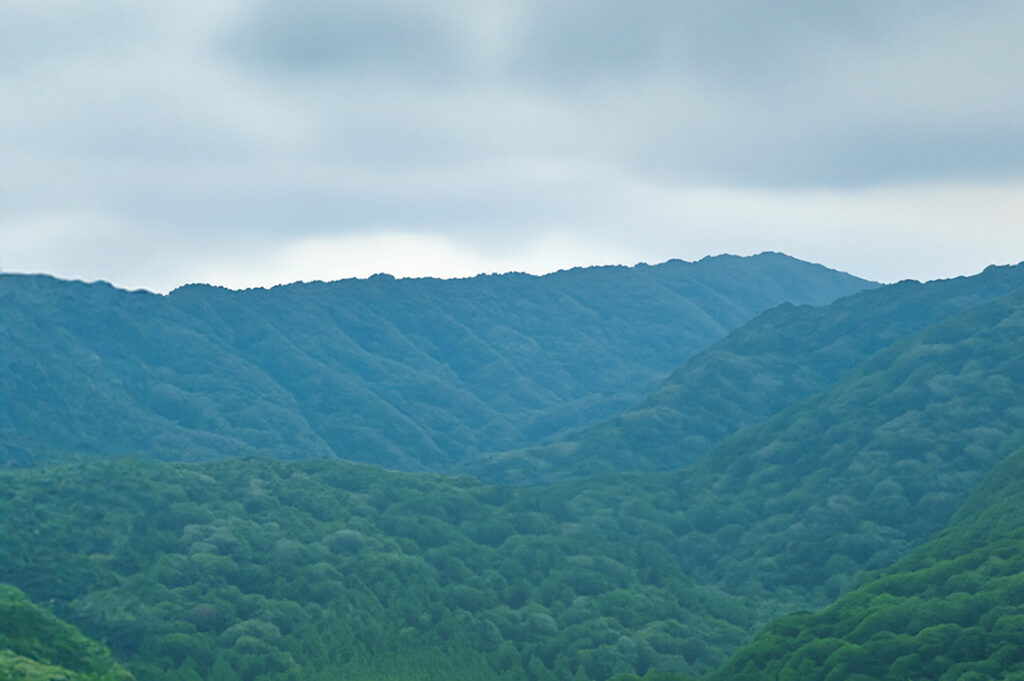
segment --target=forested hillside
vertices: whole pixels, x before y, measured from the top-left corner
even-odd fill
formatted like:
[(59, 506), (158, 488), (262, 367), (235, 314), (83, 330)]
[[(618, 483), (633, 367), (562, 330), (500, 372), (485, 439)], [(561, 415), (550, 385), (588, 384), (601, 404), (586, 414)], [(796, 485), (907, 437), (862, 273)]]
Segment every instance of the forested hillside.
[(695, 465), (673, 474), (680, 489), (680, 505), (688, 510), (697, 533), (683, 559), (688, 571), (698, 579), (754, 595), (795, 594), (793, 601), (820, 603), (838, 596), (858, 569), (880, 569), (942, 527), (968, 492), (1006, 455), (1024, 443), (1024, 287), (1003, 297), (969, 310), (911, 336), (878, 353), (821, 394), (794, 405), (764, 423), (744, 429), (722, 441)]
[(130, 681), (133, 677), (112, 659), (109, 651), (103, 646), (86, 638), (72, 626), (60, 620), (47, 610), (31, 602), (19, 589), (0, 583), (0, 681)]
[(5, 519), (6, 549), (0, 557), (0, 575), (98, 638), (105, 638), (139, 679), (373, 679), (390, 673), (401, 679), (605, 679), (617, 672), (646, 671), (649, 667), (709, 671), (750, 636), (756, 619), (743, 600), (694, 583), (679, 566), (669, 509), (651, 509), (643, 499), (627, 505), (575, 490), (553, 490), (549, 495), (427, 475), (390, 473), (375, 467), (332, 461), (296, 462), (237, 460), (199, 464), (169, 464), (145, 460), (93, 461), (57, 467), (24, 469), (0, 475), (0, 511)]
[(789, 615), (771, 624), (707, 681), (752, 681), (816, 679), (835, 681), (874, 679), (889, 681), (920, 679), (979, 681), (1024, 678), (1024, 514), (1024, 449), (1020, 449), (995, 469), (962, 506), (946, 529), (873, 580), (847, 594), (821, 612)]
[(6, 465), (44, 461), (67, 453), (151, 456), (175, 461), (259, 455), (280, 458), (344, 458), (411, 470), (446, 470), (466, 454), (531, 445), (633, 403), (683, 360), (767, 308), (786, 301), (821, 304), (872, 285), (868, 282), (779, 254), (768, 253), (748, 258), (722, 256), (689, 263), (677, 260), (654, 266), (584, 268), (538, 277), (515, 273), (458, 280), (372, 278), (238, 291), (191, 285), (162, 296), (34, 276), (4, 275), (0, 281), (0, 388), (5, 408), (0, 413), (0, 455)]
[(1023, 287), (926, 327), (875, 353), (824, 390), (720, 441), (698, 462), (673, 472), (610, 475), (540, 487), (508, 488), (431, 475), (390, 473), (374, 467), (332, 461), (284, 462), (248, 459), (197, 464), (85, 459), (76, 463), (11, 471), (0, 475), (0, 507), (8, 546), (0, 558), (0, 575), (96, 638), (107, 639), (130, 670), (145, 679), (329, 679), (338, 678), (593, 679), (663, 670), (699, 675), (713, 671), (768, 621), (787, 611), (821, 607), (852, 587), (862, 570), (883, 570), (942, 528), (972, 489), (1024, 441)]
[(783, 305), (769, 310), (688, 360), (638, 405), (586, 427), (555, 444), (514, 451), (478, 455), (460, 463), (459, 470), (488, 481), (517, 484), (532, 484), (613, 471), (666, 470), (689, 464), (741, 427), (763, 421), (788, 406), (825, 389), (872, 354), (917, 331), (971, 307), (1006, 294), (1024, 284), (1024, 265), (990, 267), (979, 275), (924, 283), (906, 281), (841, 298), (826, 306)]

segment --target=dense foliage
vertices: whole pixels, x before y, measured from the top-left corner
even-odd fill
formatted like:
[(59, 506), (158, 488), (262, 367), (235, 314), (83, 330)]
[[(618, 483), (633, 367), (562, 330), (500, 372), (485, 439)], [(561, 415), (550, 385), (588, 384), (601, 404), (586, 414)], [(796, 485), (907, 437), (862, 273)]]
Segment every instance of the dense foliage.
[(847, 594), (821, 612), (789, 615), (771, 624), (721, 669), (709, 677), (709, 681), (751, 681), (820, 679), (830, 681), (933, 679), (940, 681), (985, 681), (997, 679), (1024, 679), (1024, 514), (1024, 448), (1003, 462), (971, 496), (944, 531), (873, 580)]
[(460, 470), (489, 481), (515, 484), (548, 481), (614, 471), (672, 469), (694, 462), (717, 443), (744, 426), (761, 422), (788, 406), (824, 390), (870, 356), (909, 335), (967, 309), (1006, 294), (1024, 284), (1024, 265), (989, 268), (977, 276), (921, 283), (908, 281), (847, 296), (822, 307), (783, 305), (771, 309), (687, 361), (641, 403), (572, 434), (558, 443), (515, 451), (479, 455), (461, 463)]
[(879, 353), (825, 391), (723, 441), (694, 466), (677, 475), (699, 532), (706, 535), (723, 534), (717, 541), (730, 547), (728, 553), (695, 540), (686, 565), (695, 577), (737, 586), (743, 593), (783, 593), (792, 589), (818, 603), (836, 596), (860, 568), (882, 568), (941, 527), (973, 486), (996, 464), (1024, 442), (1024, 291), (1023, 287), (1006, 296), (967, 311), (912, 336)]
[(20, 590), (8, 585), (0, 584), (0, 681), (129, 681), (132, 676), (112, 659), (109, 650), (99, 644), (84, 637), (77, 629), (56, 617), (49, 611), (31, 602)]
[(574, 269), (540, 277), (512, 273), (458, 280), (372, 278), (239, 291), (192, 285), (162, 296), (34, 276), (3, 275), (0, 281), (0, 456), (5, 463), (47, 460), (65, 453), (138, 454), (176, 461), (259, 455), (283, 458), (337, 457), (410, 470), (446, 470), (466, 454), (532, 444), (632, 403), (687, 357), (764, 310), (785, 301), (823, 303), (871, 285), (866, 281), (778, 254), (764, 254), (748, 258), (729, 256), (649, 266)]
[(677, 471), (655, 475), (613, 476), (564, 484), (604, 499), (644, 499), (656, 508), (675, 508), (676, 555), (694, 580), (760, 601), (767, 614), (827, 603), (848, 587), (860, 569), (881, 569), (942, 527), (965, 496), (997, 462), (1024, 442), (1024, 366), (1021, 361), (1024, 332), (1024, 288), (963, 313), (912, 336), (879, 353), (824, 392), (787, 409), (771, 419), (726, 438), (697, 463)]
[(358, 678), (400, 663), (401, 678), (435, 678), (438, 665), (449, 665), (442, 677), (474, 679), (605, 679), (615, 673), (662, 668), (710, 670), (749, 636), (756, 621), (744, 601), (689, 581), (666, 546), (673, 543), (669, 509), (647, 509), (641, 499), (619, 510), (588, 492), (548, 495), (479, 485), (471, 481), (391, 473), (366, 466), (327, 461), (296, 463), (248, 460), (195, 464), (96, 460), (58, 467), (11, 472), (0, 477), (0, 511), (9, 522), (0, 574), (96, 636), (107, 639), (131, 670), (143, 679), (309, 679)]

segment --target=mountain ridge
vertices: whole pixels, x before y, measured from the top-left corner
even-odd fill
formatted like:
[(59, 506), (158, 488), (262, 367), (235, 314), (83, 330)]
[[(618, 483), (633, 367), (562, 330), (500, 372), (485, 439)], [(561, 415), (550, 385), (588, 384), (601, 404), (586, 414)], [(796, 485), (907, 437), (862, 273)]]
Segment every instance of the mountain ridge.
[(148, 452), (170, 459), (201, 459), (237, 455), (346, 458), (411, 470), (442, 470), (471, 451), (538, 441), (629, 404), (683, 358), (770, 305), (789, 298), (823, 301), (874, 284), (777, 253), (750, 257), (722, 256), (692, 263), (678, 260), (652, 266), (583, 268), (544, 275), (495, 275), (463, 280), (371, 278), (238, 291), (195, 284), (164, 295), (23, 275), (0, 277), (0, 297), (6, 312), (0, 322), (5, 362), (0, 365), (0, 384), (17, 414), (0, 415), (0, 442), (9, 461), (73, 451), (121, 454)]
[(875, 352), (924, 327), (1024, 285), (1024, 263), (1013, 266), (992, 266), (976, 275), (922, 283), (910, 280), (862, 291), (821, 306), (783, 304), (767, 310), (683, 363), (636, 405), (591, 424), (554, 443), (520, 451), (484, 453), (460, 462), (459, 470), (496, 483), (532, 484), (617, 470), (667, 470), (693, 462), (723, 438), (825, 388)]

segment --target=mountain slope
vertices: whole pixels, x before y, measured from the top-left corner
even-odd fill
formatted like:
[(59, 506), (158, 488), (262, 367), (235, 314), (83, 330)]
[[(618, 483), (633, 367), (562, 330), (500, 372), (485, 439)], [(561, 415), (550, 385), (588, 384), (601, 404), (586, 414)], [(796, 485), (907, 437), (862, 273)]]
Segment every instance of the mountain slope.
[(487, 481), (516, 484), (545, 482), (612, 471), (672, 469), (693, 462), (723, 438), (745, 426), (765, 420), (786, 407), (823, 390), (874, 353), (923, 328), (1024, 285), (1024, 263), (1016, 266), (992, 267), (975, 276), (921, 283), (908, 281), (847, 296), (821, 307), (783, 305), (769, 310), (685, 362), (638, 405), (593, 424), (555, 444), (518, 451), (482, 454), (462, 462), (458, 469)]
[(565, 484), (614, 505), (625, 505), (630, 498), (643, 498), (658, 509), (673, 509), (662, 520), (675, 529), (678, 558), (695, 581), (762, 601), (766, 615), (800, 607), (821, 607), (847, 588), (859, 570), (883, 568), (942, 527), (972, 487), (1011, 451), (1024, 444), (1024, 292), (1023, 287), (1006, 296), (971, 309), (913, 335), (876, 354), (823, 393), (793, 405), (762, 424), (748, 427), (722, 441), (695, 465), (660, 475), (610, 476)]
[(685, 475), (689, 506), (702, 512), (702, 521), (720, 529), (737, 522), (730, 539), (735, 547), (728, 559), (703, 562), (698, 551), (693, 554), (693, 572), (755, 587), (758, 583), (799, 590), (851, 576), (857, 568), (880, 568), (942, 526), (963, 497), (988, 471), (1024, 440), (1024, 287), (1003, 297), (966, 311), (914, 335), (877, 354), (825, 392), (785, 410), (775, 418), (726, 439)]
[(133, 677), (111, 658), (109, 650), (97, 643), (87, 639), (72, 626), (62, 621), (43, 608), (33, 603), (19, 590), (9, 585), (0, 584), (0, 679), (12, 681), (130, 681)]
[(817, 678), (837, 681), (869, 678), (896, 681), (912, 678), (981, 681), (1024, 678), (1024, 515), (1024, 449), (1020, 449), (996, 468), (956, 513), (948, 527), (872, 581), (847, 594), (821, 612), (789, 615), (771, 624), (718, 671), (708, 677), (708, 681), (758, 681)]
[(396, 280), (388, 276), (240, 291), (189, 285), (164, 297), (36, 276), (3, 275), (0, 282), (0, 389), (5, 407), (0, 413), (0, 451), (5, 462), (26, 462), (71, 451), (116, 454), (141, 452), (165, 459), (202, 459), (254, 455), (288, 458), (336, 457), (413, 470), (444, 469), (471, 452), (529, 445), (630, 404), (681, 361), (763, 310), (784, 301), (822, 303), (872, 285), (866, 281), (770, 252), (749, 258), (727, 256), (649, 266), (574, 269), (542, 277), (514, 274), (459, 280)]

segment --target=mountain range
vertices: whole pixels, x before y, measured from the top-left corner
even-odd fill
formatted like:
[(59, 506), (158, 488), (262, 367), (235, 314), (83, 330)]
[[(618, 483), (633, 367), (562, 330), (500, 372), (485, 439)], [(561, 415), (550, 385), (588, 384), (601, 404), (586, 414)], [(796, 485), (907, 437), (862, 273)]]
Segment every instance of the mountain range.
[(776, 253), (745, 258), (722, 256), (691, 263), (676, 260), (653, 266), (580, 268), (540, 277), (514, 273), (459, 280), (397, 279), (388, 276), (237, 291), (198, 285), (182, 287), (165, 296), (37, 276), (5, 275), (0, 279), (0, 388), (7, 406), (0, 415), (0, 452), (6, 462), (29, 462), (69, 453), (138, 454), (169, 460), (204, 460), (230, 456), (317, 457), (369, 462), (404, 470), (448, 470), (468, 454), (536, 443), (636, 401), (683, 360), (769, 307), (785, 302), (823, 303), (874, 284)]
[[(304, 295), (304, 286), (252, 293), (190, 288), (166, 298), (29, 277), (16, 285), (68, 298), (34, 309), (23, 301), (17, 315), (30, 330), (4, 325), (5, 340), (58, 334), (6, 364), (5, 391), (40, 385), (37, 400), (20, 403), (3, 425), (8, 469), (0, 475), (0, 513), (5, 520), (0, 579), (18, 589), (0, 593), (19, 608), (44, 607), (52, 637), (90, 636), (107, 644), (90, 650), (107, 674), (119, 673), (113, 658), (142, 680), (340, 679), (681, 680), (1024, 679), (1024, 539), (1019, 510), (1024, 491), (1024, 265), (989, 268), (974, 277), (878, 286), (847, 278), (847, 295), (761, 306), (679, 358), (618, 401), (594, 392), (586, 409), (562, 400), (543, 435), (471, 440), (457, 455), (381, 458), (373, 463), (437, 472), (400, 472), (344, 460), (333, 450), (255, 458), (244, 448), (207, 456), (199, 449), (140, 449), (134, 457), (61, 440), (78, 426), (55, 422), (59, 413), (92, 414), (91, 438), (153, 435), (156, 442), (204, 442), (201, 420), (163, 441), (149, 402), (135, 403), (147, 426), (108, 420), (118, 406), (102, 390), (130, 396), (158, 376), (179, 387), (190, 365), (196, 392), (226, 421), (233, 373), (199, 381), (226, 369), (197, 360), (207, 354), (242, 377), (251, 356), (273, 368), (271, 347), (297, 346), (292, 357), (315, 357), (316, 348), (298, 328), (334, 308), (284, 315), (283, 300)], [(114, 324), (67, 323), (57, 312), (87, 316), (99, 308), (72, 302), (81, 289), (118, 301)], [(99, 344), (86, 328), (138, 334), (116, 342), (91, 373), (68, 378)], [(619, 316), (620, 353), (605, 352), (610, 372), (625, 377), (638, 317)], [(596, 324), (577, 336), (563, 330), (562, 356), (568, 364), (598, 332)], [(6, 645), (22, 665), (60, 665), (53, 653)], [(710, 259), (704, 267), (731, 265), (794, 264), (773, 254), (745, 260)], [(63, 387), (82, 411), (61, 412), (44, 398)], [(171, 352), (203, 328), (205, 351), (179, 357)], [(573, 276), (648, 275), (651, 268), (575, 271)], [(649, 294), (619, 290), (617, 300), (636, 306)], [(138, 350), (162, 335), (175, 340), (157, 350)], [(19, 363), (49, 368), (49, 384)], [(579, 368), (578, 385), (603, 382)], [(281, 377), (302, 362), (282, 358)], [(51, 359), (55, 346), (78, 354)], [(798, 271), (833, 274), (802, 263)], [(53, 410), (33, 416), (34, 403)]]

